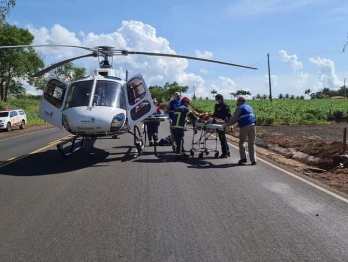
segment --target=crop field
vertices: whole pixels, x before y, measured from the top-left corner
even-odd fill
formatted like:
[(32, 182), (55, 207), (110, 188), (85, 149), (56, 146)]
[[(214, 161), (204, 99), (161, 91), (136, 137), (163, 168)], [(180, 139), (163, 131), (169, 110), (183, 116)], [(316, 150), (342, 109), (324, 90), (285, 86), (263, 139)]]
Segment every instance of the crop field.
[[(280, 124), (285, 125), (306, 125), (327, 124), (331, 122), (341, 122), (348, 118), (348, 99), (326, 99), (304, 100), (298, 100), (273, 100), (272, 102), (268, 100), (253, 100), (247, 101), (253, 108), (257, 118), (258, 125), (278, 125)], [(191, 102), (191, 106), (197, 111), (201, 113), (207, 112), (212, 114), (214, 110), (215, 100), (196, 100)], [(233, 100), (225, 100), (231, 107), (232, 115), (237, 103)]]

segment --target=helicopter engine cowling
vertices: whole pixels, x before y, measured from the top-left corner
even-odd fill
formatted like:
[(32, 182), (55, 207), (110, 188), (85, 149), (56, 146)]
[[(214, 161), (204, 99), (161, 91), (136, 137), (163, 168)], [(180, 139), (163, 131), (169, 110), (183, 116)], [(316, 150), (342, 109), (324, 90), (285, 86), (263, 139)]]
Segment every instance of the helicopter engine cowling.
[(70, 132), (74, 134), (90, 136), (94, 136), (113, 135), (111, 134), (119, 131), (125, 127), (126, 117), (126, 110), (118, 108), (106, 107), (96, 107), (88, 108), (85, 106), (81, 107), (76, 107), (65, 109), (63, 112), (63, 124), (66, 129)]

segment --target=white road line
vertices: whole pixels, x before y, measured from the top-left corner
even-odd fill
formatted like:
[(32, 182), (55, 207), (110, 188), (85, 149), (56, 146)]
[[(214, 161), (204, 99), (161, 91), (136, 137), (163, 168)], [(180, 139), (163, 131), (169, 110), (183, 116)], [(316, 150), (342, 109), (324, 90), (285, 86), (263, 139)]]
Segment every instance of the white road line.
[[(261, 161), (270, 166), (280, 171), (297, 179), (303, 182), (332, 196), (348, 204), (348, 199), (341, 196), (324, 188), (301, 177), (288, 171), (269, 162), (263, 159), (259, 158), (258, 157), (258, 161)], [(238, 150), (240, 149), (236, 146), (228, 142), (229, 146), (230, 145)]]

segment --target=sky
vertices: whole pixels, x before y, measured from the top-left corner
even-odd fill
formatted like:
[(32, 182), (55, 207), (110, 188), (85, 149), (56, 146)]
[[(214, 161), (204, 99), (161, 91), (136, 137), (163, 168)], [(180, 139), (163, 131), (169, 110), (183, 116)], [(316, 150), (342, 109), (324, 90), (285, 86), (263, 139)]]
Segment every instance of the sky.
[[(254, 97), (258, 94), (269, 94), (268, 67), (268, 53), (270, 66), (272, 93), (273, 97), (283, 94), (303, 95), (306, 89), (316, 92), (325, 87), (337, 89), (344, 84), (344, 78), (348, 78), (348, 55), (344, 48), (348, 41), (348, 1), (335, 0), (214, 0), (138, 1), (134, 0), (120, 1), (58, 0), (54, 1), (40, 0), (31, 1), (17, 0), (17, 4), (12, 10), (7, 20), (11, 24), (27, 29), (35, 36), (33, 44), (62, 44), (92, 47), (105, 45), (134, 51), (157, 52), (201, 57), (259, 68), (254, 70), (192, 60), (155, 57), (138, 55), (114, 56), (113, 67), (121, 77), (125, 78), (125, 70), (129, 70), (129, 77), (138, 73), (143, 75), (148, 86), (176, 82), (190, 87), (185, 95), (191, 97), (194, 93), (198, 96), (213, 98), (211, 91), (215, 89), (229, 99), (235, 90), (249, 90)], [(76, 56), (88, 54), (88, 51), (76, 48), (36, 48), (45, 58), (46, 65)], [(73, 62), (78, 66), (86, 67), (88, 72), (98, 67), (98, 60), (94, 58), (85, 58)], [(28, 93), (36, 93), (35, 88), (27, 86)]]

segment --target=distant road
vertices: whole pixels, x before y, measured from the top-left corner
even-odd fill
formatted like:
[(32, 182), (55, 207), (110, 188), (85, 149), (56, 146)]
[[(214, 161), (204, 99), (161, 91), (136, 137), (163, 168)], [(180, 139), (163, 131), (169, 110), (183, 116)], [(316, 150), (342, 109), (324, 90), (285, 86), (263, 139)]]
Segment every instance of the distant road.
[[(28, 155), (0, 168), (0, 261), (242, 261), (348, 261), (348, 200), (334, 193), (316, 188), (314, 184), (304, 182), (279, 169), (274, 168), (263, 161), (254, 166), (249, 165), (241, 166), (235, 164), (239, 159), (237, 150), (232, 146), (232, 158), (219, 159), (209, 155), (200, 160), (196, 157), (183, 162), (177, 162), (169, 147), (158, 147), (159, 155), (154, 157), (153, 148), (147, 147), (144, 156), (136, 157), (131, 135), (120, 136), (119, 139), (97, 140), (93, 149), (87, 142), (86, 148), (70, 158), (64, 159), (50, 143), (68, 134), (54, 129), (20, 138), (0, 142), (1, 161), (22, 155)], [(192, 131), (186, 131), (186, 150), (191, 148)], [(160, 138), (168, 134), (168, 124), (162, 122)], [(214, 141), (209, 141), (210, 146), (214, 147)]]

